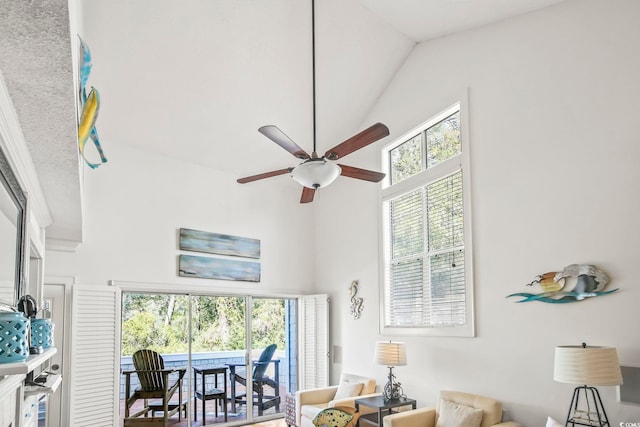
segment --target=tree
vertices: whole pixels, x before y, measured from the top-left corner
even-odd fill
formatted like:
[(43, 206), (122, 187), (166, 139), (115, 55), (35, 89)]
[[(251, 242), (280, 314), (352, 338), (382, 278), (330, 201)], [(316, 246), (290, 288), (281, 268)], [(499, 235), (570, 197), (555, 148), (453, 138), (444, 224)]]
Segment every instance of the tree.
[[(227, 351), (244, 349), (246, 341), (245, 316), (245, 297), (200, 296), (190, 298), (186, 296), (163, 294), (131, 294), (127, 293), (123, 295), (122, 310), (123, 325), (122, 334), (122, 355), (129, 355), (141, 348), (149, 348), (162, 353), (188, 352), (188, 341), (187, 314), (191, 300), (192, 326), (192, 351)], [(281, 299), (254, 299), (252, 340), (254, 348), (263, 348), (272, 343), (276, 343), (280, 349), (285, 347), (285, 302)]]

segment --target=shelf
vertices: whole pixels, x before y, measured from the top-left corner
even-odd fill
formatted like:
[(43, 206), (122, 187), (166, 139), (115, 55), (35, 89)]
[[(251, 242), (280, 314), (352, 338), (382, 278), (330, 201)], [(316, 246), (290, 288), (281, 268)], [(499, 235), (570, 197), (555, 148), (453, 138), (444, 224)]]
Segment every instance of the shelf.
[(12, 363), (0, 363), (0, 376), (3, 376), (17, 374), (26, 374), (32, 371), (40, 365), (50, 359), (57, 352), (57, 348), (51, 348), (42, 353), (30, 355), (25, 361)]
[(365, 421), (369, 423), (371, 423), (377, 426), (378, 424), (378, 414), (374, 412), (375, 413), (364, 414), (360, 416), (359, 421), (360, 422)]
[(62, 379), (61, 375), (57, 374), (46, 374), (46, 381), (42, 383), (38, 383), (41, 385), (33, 385), (25, 384), (24, 396), (43, 394), (51, 394), (55, 392), (61, 383)]

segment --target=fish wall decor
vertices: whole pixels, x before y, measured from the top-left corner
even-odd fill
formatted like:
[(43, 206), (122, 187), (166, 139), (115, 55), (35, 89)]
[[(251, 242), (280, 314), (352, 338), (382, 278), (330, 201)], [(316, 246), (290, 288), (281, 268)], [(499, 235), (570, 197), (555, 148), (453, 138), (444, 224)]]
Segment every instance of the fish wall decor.
[(563, 270), (555, 272), (549, 272), (536, 276), (532, 282), (525, 285), (530, 286), (538, 285), (542, 288), (542, 293), (525, 293), (523, 292), (507, 295), (507, 298), (512, 297), (524, 297), (517, 303), (533, 301), (537, 301), (554, 304), (575, 302), (590, 298), (609, 294), (618, 290), (618, 288), (606, 291), (604, 289), (608, 282), (608, 277), (603, 271), (592, 265), (576, 264), (572, 264), (565, 267)]
[[(78, 75), (79, 103), (81, 109), (78, 127), (78, 145), (80, 154), (90, 168), (94, 169), (107, 162), (100, 143), (95, 123), (97, 119), (100, 105), (100, 98), (98, 90), (93, 86), (87, 96), (86, 85), (92, 66), (92, 62), (90, 50), (84, 41), (78, 35), (80, 43), (80, 54)], [(93, 142), (100, 157), (101, 163), (94, 163), (88, 160), (85, 154), (85, 146), (88, 139)]]

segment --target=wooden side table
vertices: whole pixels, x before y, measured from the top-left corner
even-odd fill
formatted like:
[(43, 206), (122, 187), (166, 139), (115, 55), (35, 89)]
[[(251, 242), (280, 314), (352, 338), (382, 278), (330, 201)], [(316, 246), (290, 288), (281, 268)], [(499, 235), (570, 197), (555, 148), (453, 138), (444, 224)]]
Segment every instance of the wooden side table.
[(368, 422), (380, 427), (383, 425), (382, 420), (384, 416), (394, 413), (393, 409), (405, 406), (411, 405), (412, 409), (416, 409), (416, 400), (404, 398), (398, 399), (393, 399), (385, 401), (382, 396), (378, 396), (366, 398), (355, 399), (355, 408), (358, 413), (360, 405), (375, 409), (378, 411), (368, 414), (361, 415), (358, 421), (358, 426), (360, 426), (362, 421)]
[[(227, 393), (227, 366), (220, 367), (193, 367), (194, 377), (194, 421), (197, 421), (197, 399), (202, 399), (202, 410), (203, 426), (206, 425), (206, 400), (215, 400), (215, 416), (218, 417), (218, 401), (222, 401), (224, 410), (224, 421), (228, 422)], [(206, 379), (207, 375), (214, 375), (214, 388), (206, 389)], [(223, 375), (223, 389), (218, 388), (218, 375)], [(198, 389), (198, 383), (200, 384), (200, 389)], [(202, 378), (198, 381), (198, 376)]]

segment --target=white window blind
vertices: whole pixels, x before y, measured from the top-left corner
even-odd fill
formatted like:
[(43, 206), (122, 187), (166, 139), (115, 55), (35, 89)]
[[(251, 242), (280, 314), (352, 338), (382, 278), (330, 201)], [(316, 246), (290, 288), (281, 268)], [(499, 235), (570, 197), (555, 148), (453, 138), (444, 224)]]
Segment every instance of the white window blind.
[(464, 171), (465, 153), (462, 139), (460, 105), (455, 105), (386, 148), (383, 153), (391, 173), (391, 180), (383, 191), (382, 204), (383, 252), (384, 278), (382, 332), (438, 335), (473, 336), (471, 275), (467, 218), (468, 200)]

